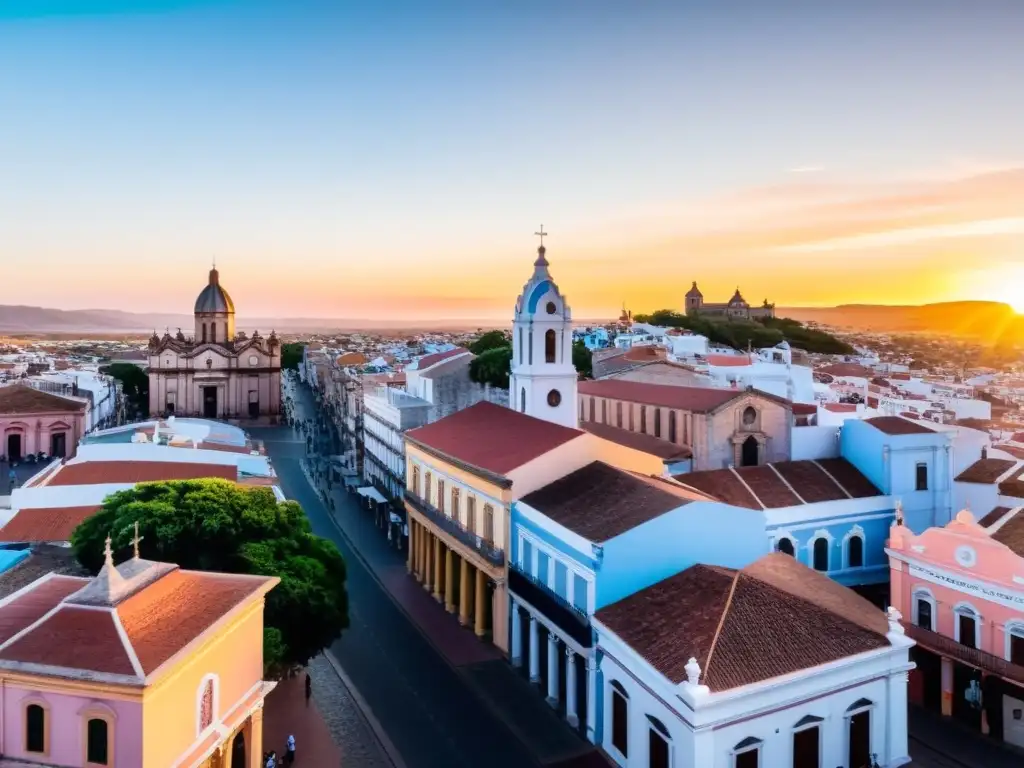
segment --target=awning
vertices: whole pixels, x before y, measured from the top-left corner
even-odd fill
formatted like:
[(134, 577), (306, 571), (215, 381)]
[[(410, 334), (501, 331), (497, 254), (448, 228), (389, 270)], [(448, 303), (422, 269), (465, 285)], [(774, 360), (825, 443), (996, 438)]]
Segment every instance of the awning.
[(375, 487), (362, 487), (356, 490), (358, 494), (378, 503), (387, 503), (387, 501)]
[(357, 486), (360, 481), (359, 477), (355, 475), (344, 475), (343, 478), (344, 485), (347, 487)]

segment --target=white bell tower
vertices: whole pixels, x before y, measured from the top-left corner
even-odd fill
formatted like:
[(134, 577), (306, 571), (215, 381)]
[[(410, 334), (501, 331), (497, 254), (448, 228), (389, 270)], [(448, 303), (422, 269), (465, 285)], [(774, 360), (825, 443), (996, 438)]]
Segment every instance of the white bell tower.
[(549, 272), (543, 238), (546, 234), (542, 228), (537, 234), (541, 239), (533, 274), (517, 301), (513, 326), (513, 354), (510, 383), (510, 407), (526, 414), (572, 428), (577, 428), (577, 374), (572, 361), (572, 334), (571, 311)]

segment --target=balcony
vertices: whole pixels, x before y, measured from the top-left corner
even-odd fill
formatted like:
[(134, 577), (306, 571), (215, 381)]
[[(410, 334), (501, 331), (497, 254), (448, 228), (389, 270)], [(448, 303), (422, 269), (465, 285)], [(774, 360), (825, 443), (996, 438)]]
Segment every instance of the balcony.
[(592, 647), (592, 633), (588, 616), (585, 612), (575, 606), (527, 573), (521, 570), (516, 564), (512, 563), (509, 568), (508, 583), (509, 591), (520, 597), (556, 625), (568, 636), (585, 648)]
[(1024, 684), (1024, 666), (1012, 663), (1001, 657), (978, 649), (967, 647), (944, 635), (904, 622), (906, 634), (923, 648), (1008, 679), (1020, 684)]
[(436, 508), (406, 489), (404, 498), (408, 504), (421, 514), (469, 548), (477, 552), (490, 563), (499, 567), (504, 565), (505, 557), (503, 550), (498, 549), (484, 541), (481, 537), (465, 528), (459, 521), (449, 517)]

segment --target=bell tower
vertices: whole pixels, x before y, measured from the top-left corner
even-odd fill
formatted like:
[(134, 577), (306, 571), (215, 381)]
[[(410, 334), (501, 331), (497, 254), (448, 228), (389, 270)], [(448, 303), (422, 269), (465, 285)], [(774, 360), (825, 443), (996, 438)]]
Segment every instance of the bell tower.
[(513, 328), (513, 354), (510, 383), (510, 407), (526, 414), (572, 428), (577, 427), (577, 374), (572, 361), (572, 334), (571, 311), (550, 274), (543, 238), (546, 234), (542, 227), (538, 233), (540, 244), (533, 274), (526, 284), (516, 304)]

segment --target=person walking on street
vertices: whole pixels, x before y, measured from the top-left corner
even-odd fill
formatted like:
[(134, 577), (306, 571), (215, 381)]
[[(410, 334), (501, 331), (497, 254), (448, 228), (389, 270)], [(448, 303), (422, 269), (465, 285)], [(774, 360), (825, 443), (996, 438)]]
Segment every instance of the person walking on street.
[(305, 698), (307, 706), (308, 706), (311, 696), (311, 688), (312, 686), (310, 674), (307, 672), (305, 676)]
[(294, 735), (289, 735), (286, 742), (286, 748), (284, 761), (284, 765), (289, 766), (293, 765), (295, 758), (295, 749), (296, 745)]

